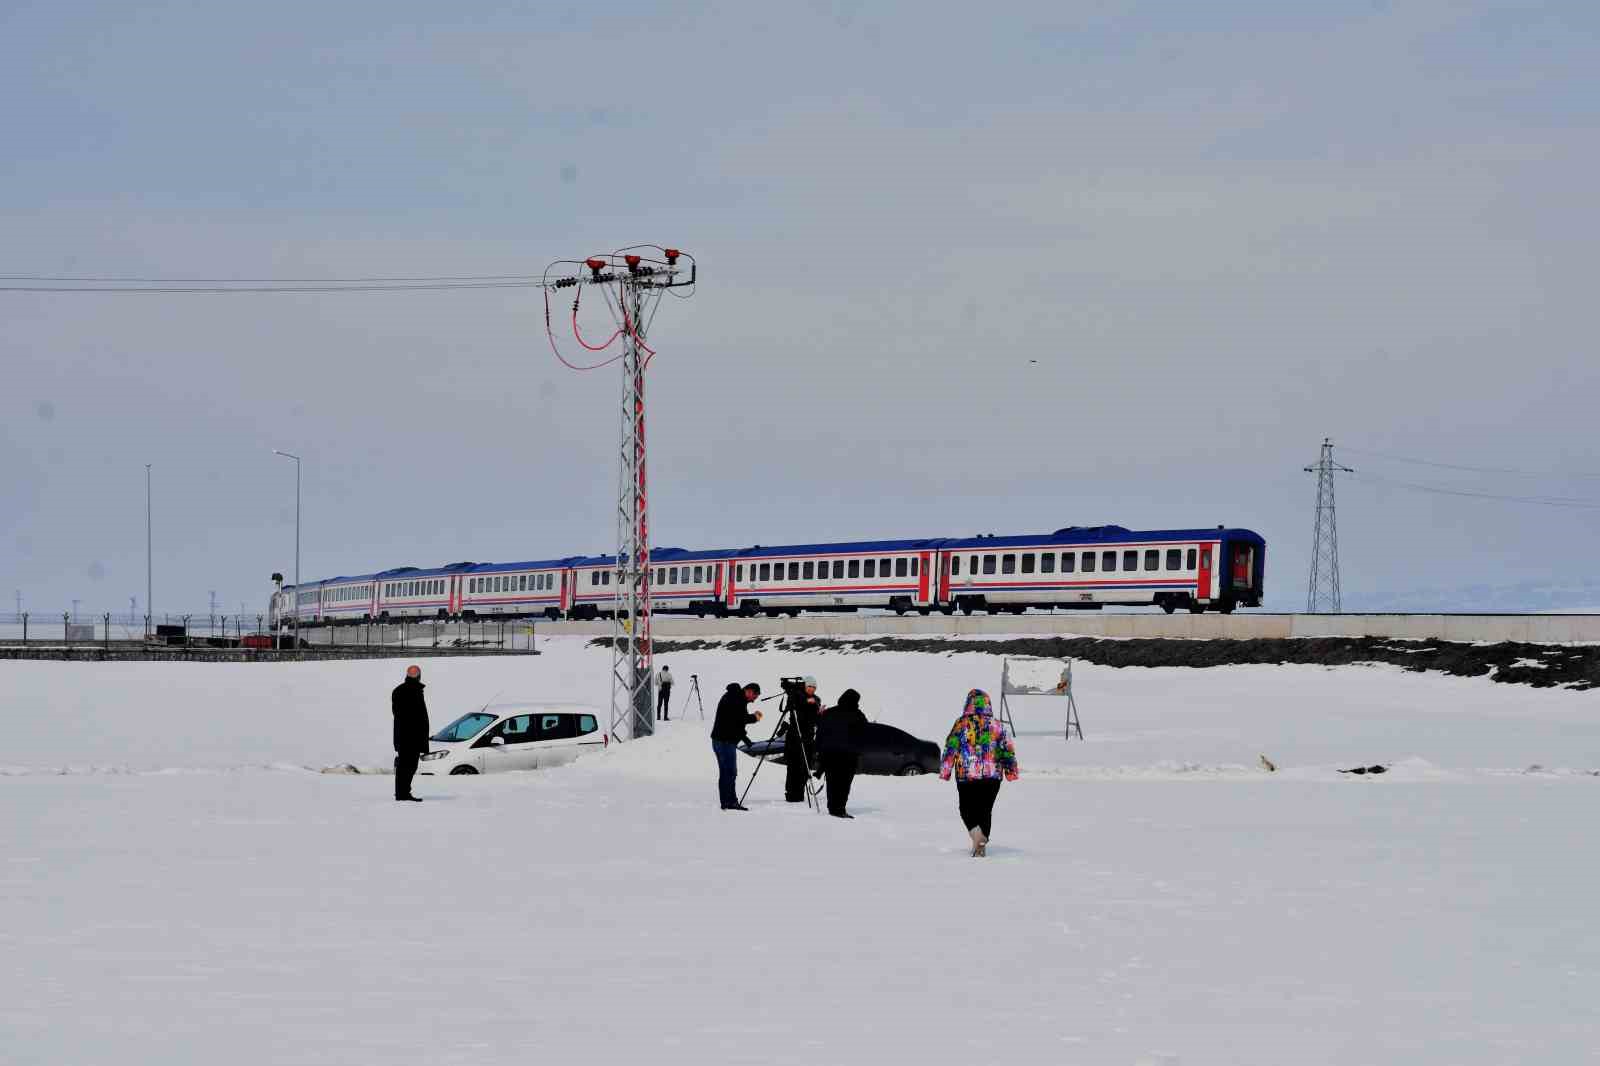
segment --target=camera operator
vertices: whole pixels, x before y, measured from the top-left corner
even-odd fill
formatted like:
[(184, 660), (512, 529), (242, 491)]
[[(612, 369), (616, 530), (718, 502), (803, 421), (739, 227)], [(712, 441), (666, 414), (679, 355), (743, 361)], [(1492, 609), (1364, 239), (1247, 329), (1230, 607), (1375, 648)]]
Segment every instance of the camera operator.
[(718, 704), (711, 733), (712, 746), (717, 760), (719, 776), (719, 793), (722, 810), (748, 810), (739, 803), (736, 791), (736, 745), (749, 743), (746, 727), (762, 719), (762, 711), (747, 712), (746, 708), (757, 699), (760, 693), (759, 683), (751, 682), (742, 687), (735, 683), (730, 683)]
[(818, 718), (822, 710), (820, 698), (816, 695), (816, 678), (811, 675), (803, 678), (783, 678), (780, 682), (786, 697), (786, 706), (790, 716), (785, 739), (784, 751), (786, 771), (785, 800), (791, 803), (801, 802), (806, 798), (807, 772), (817, 766), (815, 739)]

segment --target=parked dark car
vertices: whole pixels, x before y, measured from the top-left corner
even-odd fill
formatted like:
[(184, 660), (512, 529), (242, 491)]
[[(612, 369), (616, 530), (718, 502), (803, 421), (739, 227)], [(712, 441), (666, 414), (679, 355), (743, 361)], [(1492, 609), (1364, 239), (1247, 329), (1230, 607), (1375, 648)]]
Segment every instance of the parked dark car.
[[(917, 738), (900, 729), (883, 723), (869, 722), (862, 732), (859, 773), (892, 776), (912, 776), (939, 772), (941, 748), (933, 742)], [(784, 764), (784, 740), (778, 737), (753, 742), (742, 751), (758, 759), (765, 753), (769, 762)]]

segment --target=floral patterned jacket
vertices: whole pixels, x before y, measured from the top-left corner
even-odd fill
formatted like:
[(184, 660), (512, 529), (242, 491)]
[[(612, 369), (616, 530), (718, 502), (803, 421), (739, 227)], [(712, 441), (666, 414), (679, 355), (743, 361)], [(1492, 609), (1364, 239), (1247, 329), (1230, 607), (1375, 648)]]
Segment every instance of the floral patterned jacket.
[(1016, 780), (1019, 773), (1014, 743), (1003, 726), (993, 715), (989, 696), (981, 690), (974, 689), (969, 692), (962, 715), (954, 724), (944, 745), (940, 774), (941, 779), (949, 780), (953, 773), (958, 781), (991, 780), (1003, 777), (1007, 780)]

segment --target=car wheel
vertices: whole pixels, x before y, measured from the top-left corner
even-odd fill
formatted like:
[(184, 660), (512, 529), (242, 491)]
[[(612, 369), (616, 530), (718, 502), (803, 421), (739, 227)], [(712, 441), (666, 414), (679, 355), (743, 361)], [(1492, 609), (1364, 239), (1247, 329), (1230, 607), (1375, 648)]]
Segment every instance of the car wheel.
[(454, 768), (450, 771), (450, 776), (463, 775), (476, 775), (478, 772), (473, 766), (462, 765)]
[(925, 772), (921, 765), (913, 762), (902, 767), (899, 771), (897, 776), (908, 777), (921, 776)]

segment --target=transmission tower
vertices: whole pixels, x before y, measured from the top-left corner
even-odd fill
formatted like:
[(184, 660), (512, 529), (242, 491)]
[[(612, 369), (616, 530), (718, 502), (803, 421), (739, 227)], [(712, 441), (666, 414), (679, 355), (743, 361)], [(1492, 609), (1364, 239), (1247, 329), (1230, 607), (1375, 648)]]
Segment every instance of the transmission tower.
[(1339, 472), (1354, 473), (1352, 469), (1334, 461), (1332, 439), (1324, 438), (1318, 462), (1303, 469), (1318, 474), (1314, 537), (1308, 586), (1307, 613), (1341, 613), (1341, 600), (1334, 485), (1334, 473)]
[[(646, 433), (645, 372), (654, 353), (644, 339), (665, 290), (691, 289), (695, 282), (694, 258), (675, 249), (644, 244), (579, 261), (559, 261), (545, 270), (546, 330), (558, 360), (574, 370), (594, 370), (613, 362), (621, 362), (622, 382), (616, 522), (617, 549), (613, 573), (612, 691), (611, 736), (616, 740), (652, 735), (654, 717), (652, 617)], [(577, 365), (562, 356), (551, 325), (550, 292), (574, 286), (572, 313), (573, 335), (586, 350), (600, 352), (621, 340), (620, 353), (595, 364)], [(590, 344), (578, 327), (578, 314), (585, 286), (599, 289), (617, 327), (603, 344)], [(687, 269), (679, 266), (680, 257), (688, 261)], [(552, 273), (566, 274), (552, 280)]]

